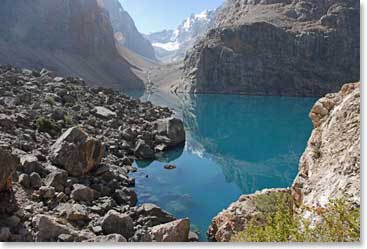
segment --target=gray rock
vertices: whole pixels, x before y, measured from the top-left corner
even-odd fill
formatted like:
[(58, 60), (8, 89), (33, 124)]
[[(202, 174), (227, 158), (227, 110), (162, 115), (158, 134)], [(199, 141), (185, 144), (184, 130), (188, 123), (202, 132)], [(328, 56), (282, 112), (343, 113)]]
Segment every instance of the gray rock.
[(106, 243), (112, 243), (127, 242), (126, 238), (119, 234), (110, 234), (106, 236), (99, 236), (94, 239), (94, 240), (88, 242)]
[(152, 227), (151, 232), (151, 234), (153, 241), (160, 242), (187, 242), (188, 240), (190, 229), (190, 220), (188, 219), (182, 219), (180, 220), (172, 221), (172, 222)]
[(57, 192), (63, 192), (64, 190), (64, 186), (66, 185), (67, 177), (67, 172), (63, 170), (59, 170), (52, 172), (46, 177), (45, 182), (46, 186), (51, 186), (55, 188)]
[(98, 164), (99, 164), (104, 155), (105, 151), (104, 145), (99, 141), (89, 136), (84, 132), (81, 129), (73, 127), (66, 131), (56, 142), (51, 148), (51, 152), (50, 159), (55, 165), (60, 167), (66, 170), (73, 176), (80, 176), (89, 172)]
[(18, 182), (25, 188), (29, 188), (30, 186), (30, 176), (27, 174), (21, 174), (19, 177)]
[(56, 192), (54, 187), (47, 186), (43, 186), (39, 188), (38, 192), (41, 198), (46, 199), (51, 199), (55, 197), (55, 192)]
[(30, 174), (30, 184), (33, 189), (38, 189), (43, 185), (41, 177), (38, 173), (34, 172)]
[(134, 228), (133, 221), (129, 215), (125, 214), (121, 214), (113, 210), (110, 210), (104, 217), (101, 225), (104, 233), (107, 234), (120, 234), (124, 236), (126, 238), (130, 238), (134, 233)]
[(108, 119), (106, 120), (112, 119), (117, 117), (117, 114), (114, 112), (104, 107), (98, 106), (93, 109), (93, 111), (94, 115), (102, 119)]
[(121, 190), (116, 190), (114, 194), (113, 193), (113, 197), (117, 204), (122, 205), (126, 205), (135, 206), (137, 203), (138, 202), (138, 198), (136, 192), (132, 189), (128, 188), (124, 188)]
[(139, 159), (153, 159), (155, 158), (155, 154), (151, 147), (144, 142), (143, 140), (139, 140), (136, 145), (134, 152), (135, 156)]
[(0, 143), (0, 159), (1, 157), (0, 164), (0, 192), (8, 189), (11, 187), (12, 177), (13, 174), (20, 165), (19, 159), (14, 155), (13, 156), (12, 151), (10, 147), (6, 145), (1, 145)]
[(76, 201), (79, 202), (91, 202), (99, 198), (99, 193), (93, 189), (89, 187), (79, 184), (74, 184), (73, 186), (73, 190), (71, 193), (71, 198)]
[(58, 223), (56, 219), (54, 217), (46, 215), (36, 215), (32, 220), (33, 227), (35, 228), (36, 234), (35, 238), (37, 242), (50, 242), (57, 241), (59, 235), (64, 234), (70, 234), (73, 232), (71, 228), (66, 225)]
[(173, 221), (175, 218), (170, 214), (159, 207), (157, 205), (153, 204), (146, 203), (137, 208), (137, 213), (136, 211), (138, 217), (144, 217), (149, 220), (149, 221), (152, 227), (153, 226)]
[(0, 241), (3, 242), (7, 242), (9, 239), (11, 235), (10, 229), (7, 227), (2, 227), (0, 230)]
[[(156, 132), (160, 135), (158, 143), (162, 143), (163, 142), (169, 147), (173, 147), (184, 143), (186, 139), (186, 136), (183, 122), (180, 120), (176, 118), (166, 118), (168, 119), (163, 119), (157, 120), (154, 124), (154, 128), (158, 131)], [(168, 139), (162, 139), (162, 136), (166, 137)]]

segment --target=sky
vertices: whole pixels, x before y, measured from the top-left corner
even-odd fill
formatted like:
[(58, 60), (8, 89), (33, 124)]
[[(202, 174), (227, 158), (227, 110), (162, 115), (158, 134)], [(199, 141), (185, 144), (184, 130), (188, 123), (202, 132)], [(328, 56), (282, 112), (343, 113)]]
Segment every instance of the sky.
[(215, 9), (221, 5), (225, 0), (120, 0), (124, 8), (133, 18), (139, 31), (143, 33), (147, 33), (161, 31), (165, 29), (176, 29), (178, 25), (193, 13), (199, 13), (207, 9)]

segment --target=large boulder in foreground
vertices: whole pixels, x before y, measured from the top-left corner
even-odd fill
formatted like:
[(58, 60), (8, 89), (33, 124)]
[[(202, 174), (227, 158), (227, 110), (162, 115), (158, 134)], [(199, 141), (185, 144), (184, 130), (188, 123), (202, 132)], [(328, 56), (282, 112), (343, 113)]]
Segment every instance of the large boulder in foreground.
[(186, 136), (183, 122), (177, 118), (171, 117), (171, 118), (156, 120), (158, 121), (154, 122), (154, 127), (158, 134), (158, 136), (162, 136), (167, 138), (164, 144), (168, 147), (174, 147), (184, 143), (186, 139)]
[(51, 152), (50, 159), (55, 165), (64, 169), (72, 176), (80, 176), (85, 174), (91, 171), (95, 166), (99, 164), (105, 153), (105, 148), (101, 141), (100, 141), (88, 136), (85, 132), (78, 128), (73, 127), (66, 131), (56, 142), (51, 148)]
[(190, 229), (190, 220), (186, 218), (187, 219), (176, 220), (169, 223), (164, 224), (152, 227), (151, 232), (152, 240), (156, 242), (187, 242), (188, 240)]
[(10, 147), (6, 145), (0, 145), (0, 192), (9, 189), (11, 186), (12, 180), (12, 176), (15, 171), (20, 164), (19, 158), (12, 154), (12, 151)]

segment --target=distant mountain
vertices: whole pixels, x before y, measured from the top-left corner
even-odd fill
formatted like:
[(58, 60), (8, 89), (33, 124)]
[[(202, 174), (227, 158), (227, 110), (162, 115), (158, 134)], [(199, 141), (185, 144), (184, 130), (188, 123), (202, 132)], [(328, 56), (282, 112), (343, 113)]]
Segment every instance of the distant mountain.
[(77, 76), (81, 77), (90, 84), (119, 88), (144, 88), (143, 82), (132, 72), (130, 64), (118, 54), (110, 20), (107, 12), (99, 6), (99, 0), (66, 0), (60, 1), (38, 0), (2, 0), (0, 10), (0, 64), (10, 64), (20, 67), (33, 69), (48, 68), (60, 74)]
[(156, 53), (158, 59), (164, 62), (173, 62), (181, 60), (185, 57), (186, 51), (190, 48), (197, 42), (199, 38), (205, 36), (205, 35), (209, 29), (214, 27), (215, 23), (215, 19), (217, 11), (211, 10), (206, 10), (201, 13), (197, 14), (193, 14), (184, 21), (178, 27), (176, 30), (164, 30), (160, 32), (153, 33), (146, 35), (147, 39), (152, 43)]
[(109, 13), (112, 26), (114, 30), (114, 35), (116, 39), (120, 44), (134, 52), (140, 55), (152, 60), (156, 60), (155, 53), (151, 43), (139, 32), (134, 22), (129, 13), (124, 10), (119, 0), (98, 0), (101, 6), (103, 6)]

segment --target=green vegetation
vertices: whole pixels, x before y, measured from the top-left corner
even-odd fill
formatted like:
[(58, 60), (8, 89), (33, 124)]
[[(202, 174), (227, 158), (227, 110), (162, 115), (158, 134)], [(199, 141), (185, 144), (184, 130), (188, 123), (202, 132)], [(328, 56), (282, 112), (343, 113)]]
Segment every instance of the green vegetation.
[(64, 115), (64, 120), (67, 125), (73, 125), (73, 119), (71, 115), (67, 114), (68, 115)]
[(58, 128), (56, 124), (51, 120), (50, 120), (45, 117), (39, 117), (36, 121), (36, 123), (38, 131), (42, 132), (46, 132), (48, 133), (54, 130), (57, 130)]
[(289, 203), (285, 196), (277, 199), (276, 212), (267, 212), (265, 217), (256, 216), (251, 220), (244, 231), (239, 233), (232, 237), (232, 242), (358, 242), (360, 239), (360, 208), (352, 205), (344, 199), (334, 200), (325, 208), (312, 209), (306, 208), (320, 217), (311, 225), (310, 221), (299, 215), (293, 213), (292, 208), (289, 207)]

